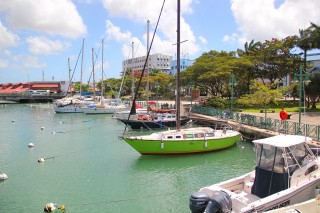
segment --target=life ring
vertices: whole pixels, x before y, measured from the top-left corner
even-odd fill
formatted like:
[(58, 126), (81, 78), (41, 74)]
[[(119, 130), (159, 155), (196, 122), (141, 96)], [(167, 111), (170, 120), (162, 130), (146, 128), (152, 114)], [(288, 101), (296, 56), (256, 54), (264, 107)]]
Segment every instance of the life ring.
[(281, 120), (286, 120), (288, 118), (288, 114), (285, 110), (281, 110), (280, 112), (280, 116)]

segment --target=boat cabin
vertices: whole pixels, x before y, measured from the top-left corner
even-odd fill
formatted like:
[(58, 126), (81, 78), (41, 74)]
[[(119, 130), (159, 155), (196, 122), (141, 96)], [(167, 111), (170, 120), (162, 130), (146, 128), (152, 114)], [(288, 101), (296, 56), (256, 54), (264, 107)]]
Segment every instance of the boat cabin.
[(301, 174), (305, 175), (319, 168), (316, 164), (312, 165), (311, 164), (314, 163), (316, 158), (308, 146), (306, 142), (311, 140), (310, 138), (302, 136), (292, 135), (279, 135), (272, 137), (253, 141), (255, 145), (256, 155), (255, 179), (251, 189), (251, 193), (261, 198), (263, 198), (286, 189), (295, 184), (295, 177), (299, 176), (301, 182)]

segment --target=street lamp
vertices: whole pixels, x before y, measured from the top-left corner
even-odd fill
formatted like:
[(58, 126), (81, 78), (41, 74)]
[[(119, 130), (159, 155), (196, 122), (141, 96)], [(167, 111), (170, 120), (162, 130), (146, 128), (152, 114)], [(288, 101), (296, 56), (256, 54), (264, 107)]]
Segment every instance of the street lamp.
[(236, 78), (234, 74), (232, 74), (229, 80), (229, 86), (231, 86), (231, 101), (230, 112), (234, 111), (231, 109), (233, 109), (233, 105), (234, 91), (234, 86), (235, 86), (237, 85), (236, 80)]
[(311, 81), (309, 79), (309, 74), (307, 73), (303, 73), (302, 70), (302, 64), (300, 59), (299, 74), (294, 74), (294, 82), (298, 83), (299, 81), (299, 126), (298, 133), (301, 133), (301, 117), (302, 99), (302, 89), (304, 89), (304, 85), (308, 85)]
[(193, 86), (193, 82), (191, 79), (189, 82), (189, 86), (190, 100), (191, 104), (190, 109), (192, 108), (192, 97), (193, 99), (192, 94), (193, 96), (192, 90)]
[(159, 83), (157, 79), (156, 82), (155, 86), (156, 90), (156, 100), (158, 106), (158, 97)]

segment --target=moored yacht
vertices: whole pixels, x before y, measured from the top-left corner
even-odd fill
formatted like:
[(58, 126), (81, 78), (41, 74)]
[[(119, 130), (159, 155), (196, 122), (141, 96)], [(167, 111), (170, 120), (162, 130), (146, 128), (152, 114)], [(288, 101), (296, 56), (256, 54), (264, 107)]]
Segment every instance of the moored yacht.
[(315, 191), (320, 185), (320, 179), (319, 158), (314, 155), (307, 143), (311, 141), (311, 138), (298, 135), (279, 135), (263, 139), (254, 140), (256, 155), (256, 165), (253, 171), (241, 176), (219, 183), (204, 187), (190, 196), (190, 208), (192, 212), (263, 212), (306, 201), (314, 197)]

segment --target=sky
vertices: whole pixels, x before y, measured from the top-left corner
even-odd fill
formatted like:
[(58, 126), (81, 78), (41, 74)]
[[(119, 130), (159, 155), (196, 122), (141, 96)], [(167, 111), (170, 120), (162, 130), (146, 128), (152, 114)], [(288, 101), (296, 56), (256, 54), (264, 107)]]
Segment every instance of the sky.
[[(82, 72), (82, 82), (92, 81), (91, 73), (93, 69), (92, 52), (94, 51), (94, 61), (95, 81), (101, 80), (103, 63), (104, 78), (120, 78), (122, 70), (122, 61), (132, 57), (132, 41), (134, 48), (134, 57), (147, 55), (147, 20), (150, 20), (150, 43), (154, 33), (162, 5), (164, 0), (0, 0), (0, 83), (8, 83), (38, 81), (64, 81), (69, 79), (69, 65), (71, 70), (72, 81), (79, 81)], [(188, 40), (181, 44), (181, 57), (192, 59), (199, 57), (202, 53), (214, 50), (234, 51), (239, 48), (243, 49), (245, 42), (269, 40), (273, 38), (282, 38), (292, 35), (298, 35), (299, 29), (304, 29), (310, 26), (310, 21), (320, 26), (320, 1), (316, 0), (181, 0), (181, 41)], [(156, 33), (151, 48), (151, 53), (161, 53), (176, 56), (176, 16), (177, 0), (166, 0)], [(81, 51), (84, 42), (83, 61)]]

